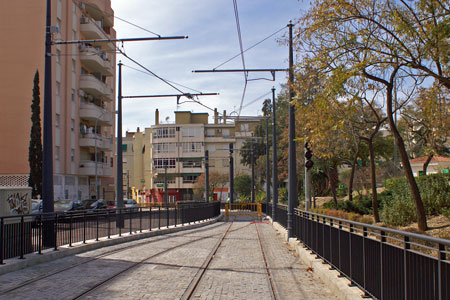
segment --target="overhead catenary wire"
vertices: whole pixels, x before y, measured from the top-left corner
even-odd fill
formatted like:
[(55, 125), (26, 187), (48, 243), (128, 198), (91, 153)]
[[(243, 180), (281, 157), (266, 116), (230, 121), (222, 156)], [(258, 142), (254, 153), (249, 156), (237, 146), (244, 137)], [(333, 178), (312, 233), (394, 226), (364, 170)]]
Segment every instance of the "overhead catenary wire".
[[(260, 41), (254, 44), (248, 48), (243, 51), (244, 53), (248, 51), (262, 43), (273, 36), (284, 30), (288, 26), (285, 26), (271, 34)], [(212, 69), (215, 70), (233, 60), (241, 55), (241, 53), (238, 53), (229, 59)]]

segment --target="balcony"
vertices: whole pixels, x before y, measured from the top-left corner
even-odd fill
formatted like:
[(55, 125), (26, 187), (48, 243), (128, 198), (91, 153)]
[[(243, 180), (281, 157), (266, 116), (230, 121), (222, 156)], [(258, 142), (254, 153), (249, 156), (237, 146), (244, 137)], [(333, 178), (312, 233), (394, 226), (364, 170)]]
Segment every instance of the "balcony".
[(112, 88), (108, 87), (106, 87), (106, 88), (103, 95), (104, 97), (103, 99), (105, 100), (112, 101), (114, 97), (114, 90)]
[(98, 97), (103, 96), (106, 92), (107, 88), (105, 84), (101, 80), (97, 79), (94, 75), (90, 74), (82, 74), (80, 77), (80, 88), (86, 92), (90, 94)]
[(90, 103), (81, 103), (80, 106), (80, 118), (91, 121), (92, 122), (97, 122), (98, 125), (108, 126), (112, 126), (113, 122), (113, 115), (112, 117), (113, 112), (108, 111), (94, 104)]
[(88, 147), (95, 148), (95, 147), (100, 151), (112, 151), (113, 146), (112, 139), (110, 138), (103, 137), (100, 135), (91, 133), (87, 133), (89, 134), (80, 135), (79, 143), (80, 147)]
[[(80, 161), (79, 168), (79, 175), (90, 176), (95, 176), (96, 174), (96, 165), (95, 161), (87, 160), (83, 161)], [(97, 165), (97, 176), (104, 177), (112, 177), (113, 171), (112, 167), (108, 164), (100, 162), (98, 162)]]
[(80, 59), (82, 63), (90, 69), (101, 73), (108, 76), (112, 76), (114, 72), (111, 64), (104, 52), (96, 48), (82, 44), (80, 47)]

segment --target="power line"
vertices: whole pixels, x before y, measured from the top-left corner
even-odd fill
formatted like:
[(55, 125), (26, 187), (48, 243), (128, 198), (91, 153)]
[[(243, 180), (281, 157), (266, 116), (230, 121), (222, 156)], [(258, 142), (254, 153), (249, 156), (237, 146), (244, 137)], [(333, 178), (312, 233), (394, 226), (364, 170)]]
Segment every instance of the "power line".
[[(262, 40), (254, 44), (248, 48), (243, 51), (244, 53), (248, 51), (262, 43), (271, 37), (277, 34), (286, 28), (286, 26), (283, 27), (275, 32), (271, 34)], [(229, 59), (224, 62), (220, 64), (214, 68), (212, 69), (214, 70), (224, 65), (237, 57), (241, 55), (241, 53), (238, 53)]]

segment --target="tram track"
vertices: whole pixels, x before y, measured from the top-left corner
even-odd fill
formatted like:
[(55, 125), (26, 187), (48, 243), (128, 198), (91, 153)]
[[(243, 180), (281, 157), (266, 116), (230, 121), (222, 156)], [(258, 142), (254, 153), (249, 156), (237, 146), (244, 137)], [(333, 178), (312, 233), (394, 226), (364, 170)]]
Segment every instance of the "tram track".
[[(159, 238), (148, 241), (139, 242), (134, 244), (130, 245), (104, 252), (100, 254), (82, 262), (71, 265), (45, 274), (38, 277), (27, 280), (19, 284), (7, 289), (0, 290), (0, 294), (4, 295), (20, 289), (32, 284), (51, 277), (58, 274), (68, 271), (77, 267), (91, 263), (100, 259), (104, 259), (108, 256), (129, 250), (134, 248), (167, 240), (176, 238), (185, 237), (192, 234), (206, 231), (223, 226), (223, 224), (219, 224), (211, 227), (196, 229), (192, 231), (182, 234), (176, 234), (164, 235)], [(213, 237), (216, 235), (211, 235), (203, 238)]]
[[(216, 244), (199, 269), (181, 298), (181, 300), (188, 300), (193, 299), (198, 287), (200, 284), (211, 263), (226, 237), (229, 233), (237, 230), (228, 230), (231, 228), (231, 224), (228, 229), (224, 233), (220, 240)], [(250, 223), (240, 228), (241, 229), (248, 226), (255, 225), (255, 228), (257, 235), (259, 247), (263, 258), (265, 268), (265, 272), (267, 276), (267, 280), (269, 288), (271, 294), (270, 296), (272, 300), (280, 300), (282, 299), (279, 293), (275, 280), (271, 271), (267, 256), (262, 242), (258, 227), (256, 223)]]

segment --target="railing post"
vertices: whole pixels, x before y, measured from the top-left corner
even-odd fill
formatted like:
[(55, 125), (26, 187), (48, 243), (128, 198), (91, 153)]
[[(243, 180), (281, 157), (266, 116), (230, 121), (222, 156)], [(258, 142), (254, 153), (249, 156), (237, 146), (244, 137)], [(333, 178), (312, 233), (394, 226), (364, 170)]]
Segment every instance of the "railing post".
[(55, 213), (55, 226), (54, 230), (55, 234), (55, 242), (54, 251), (57, 251), (58, 249), (58, 213)]
[(22, 214), (21, 218), (20, 227), (20, 259), (24, 259), (24, 217)]
[[(362, 249), (363, 255), (363, 286), (365, 291), (366, 289), (366, 263), (365, 265), (366, 259), (365, 261), (366, 255), (366, 247), (365, 243), (367, 236), (367, 227), (364, 226), (363, 229), (363, 251)], [(365, 294), (366, 296), (366, 293)]]
[(96, 213), (96, 241), (99, 241), (99, 215), (98, 211), (94, 212)]
[(443, 284), (442, 279), (442, 271), (441, 269), (442, 261), (446, 261), (445, 246), (441, 244), (438, 244), (438, 300), (441, 300), (442, 298), (442, 288)]
[(138, 212), (139, 210), (139, 230), (142, 234), (142, 207), (139, 207)]
[[(39, 234), (38, 249), (38, 254), (42, 254), (42, 233), (43, 221), (43, 217), (41, 212), (39, 220), (39, 231), (38, 236)], [(3, 229), (3, 226), (2, 227)]]
[(110, 239), (110, 212), (111, 211), (107, 210), (107, 216), (106, 214), (108, 226), (107, 229), (107, 238)]
[(158, 229), (162, 228), (161, 227), (161, 205), (159, 205), (158, 210)]
[(383, 253), (383, 246), (386, 241), (386, 234), (384, 231), (380, 231), (380, 237), (381, 241), (380, 246), (380, 279), (381, 291), (381, 295), (380, 300), (384, 299), (384, 295), (383, 278), (383, 268), (384, 264)]
[(178, 226), (177, 225), (177, 220), (178, 222), (177, 217), (177, 206), (175, 206), (174, 209), (174, 227)]
[(72, 221), (72, 214), (68, 215), (70, 216), (69, 219), (69, 247), (72, 247), (72, 224), (73, 226)]
[(353, 260), (352, 251), (352, 235), (354, 231), (353, 228), (353, 224), (350, 224), (349, 228), (350, 232), (349, 237), (349, 244), (350, 262), (350, 278), (351, 282), (350, 285), (351, 287), (354, 283), (353, 282), (352, 262)]
[(152, 229), (152, 207), (150, 204), (149, 211), (149, 231), (153, 230)]
[(83, 215), (83, 244), (86, 244), (86, 213), (84, 210)]
[(120, 222), (119, 231), (119, 237), (121, 237), (122, 225), (124, 228), (124, 223), (125, 219), (124, 221), (122, 214), (123, 214), (123, 208), (119, 208), (119, 218)]
[(408, 236), (404, 236), (404, 244), (403, 253), (404, 271), (404, 299), (406, 300), (408, 299), (407, 292), (407, 253), (410, 248), (410, 241)]
[(132, 216), (133, 218), (132, 213), (133, 208), (129, 208), (129, 223), (130, 229), (129, 234), (132, 235)]
[(4, 264), (4, 219), (2, 216), (0, 219), (0, 264)]
[(165, 227), (169, 228), (169, 206), (166, 206), (166, 213), (167, 221), (166, 225), (168, 225)]

